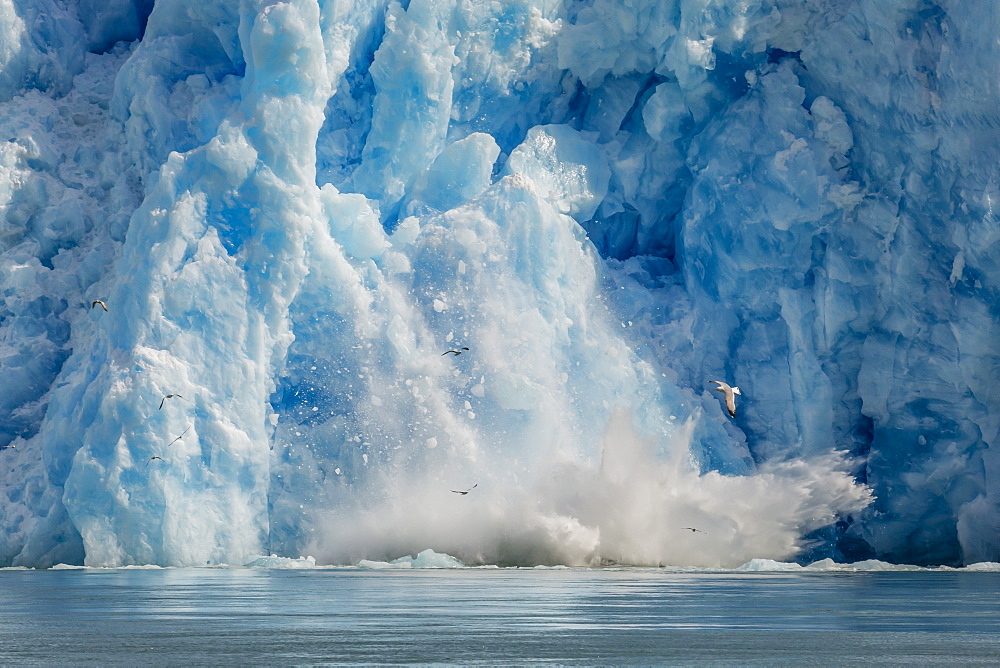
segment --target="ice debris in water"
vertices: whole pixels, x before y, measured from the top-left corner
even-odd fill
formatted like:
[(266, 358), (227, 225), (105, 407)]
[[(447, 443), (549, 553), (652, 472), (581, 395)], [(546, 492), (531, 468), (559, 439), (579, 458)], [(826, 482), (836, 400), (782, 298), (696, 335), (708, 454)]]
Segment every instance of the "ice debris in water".
[(254, 559), (245, 564), (246, 567), (251, 568), (290, 569), (311, 569), (317, 566), (315, 558), (310, 556), (295, 558), (286, 558), (273, 554), (269, 556), (261, 556)]
[(421, 568), (460, 568), (465, 566), (458, 559), (446, 554), (440, 554), (430, 549), (425, 549), (414, 556), (408, 555), (389, 561), (360, 560), (357, 565), (361, 568), (376, 569), (398, 569)]

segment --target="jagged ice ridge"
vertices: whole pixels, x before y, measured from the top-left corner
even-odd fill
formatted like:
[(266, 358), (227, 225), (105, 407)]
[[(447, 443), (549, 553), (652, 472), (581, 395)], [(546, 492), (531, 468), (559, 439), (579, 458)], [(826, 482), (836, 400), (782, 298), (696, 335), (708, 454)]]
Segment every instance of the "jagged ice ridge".
[[(1000, 191), (998, 8), (989, 3), (859, 0), (504, 0), (304, 0), (209, 3), (186, 0), (0, 0), (0, 447), (0, 565), (238, 564), (310, 553), (321, 563), (387, 562), (430, 549), (468, 563), (739, 566), (753, 559), (862, 560), (954, 565), (1000, 560), (1000, 224), (993, 208)], [(728, 419), (708, 380), (724, 379), (743, 388), (736, 419)]]

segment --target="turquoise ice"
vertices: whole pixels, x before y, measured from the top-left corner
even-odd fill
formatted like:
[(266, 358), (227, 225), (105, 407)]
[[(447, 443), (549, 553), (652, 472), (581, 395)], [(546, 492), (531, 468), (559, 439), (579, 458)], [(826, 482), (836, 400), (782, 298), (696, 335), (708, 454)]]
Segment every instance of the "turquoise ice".
[[(1000, 559), (1000, 352), (1000, 268), (998, 86), (997, 10), (985, 3), (755, 0), (503, 0), (157, 2), (11, 0), (0, 10), (0, 447), (0, 565), (246, 564), (263, 555), (328, 563), (389, 562), (430, 550), (465, 563), (739, 566), (753, 559), (860, 560), (956, 565)], [(730, 420), (708, 380), (740, 386), (736, 418)]]

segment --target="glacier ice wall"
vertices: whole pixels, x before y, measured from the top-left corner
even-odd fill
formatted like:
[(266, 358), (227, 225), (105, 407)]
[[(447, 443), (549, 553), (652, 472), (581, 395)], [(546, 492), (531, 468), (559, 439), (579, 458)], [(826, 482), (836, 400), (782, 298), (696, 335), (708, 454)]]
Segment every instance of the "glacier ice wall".
[[(1000, 227), (992, 205), (998, 193), (997, 9), (952, 1), (506, 0), (151, 2), (0, 0), (0, 375), (0, 564), (239, 564), (264, 553), (313, 554), (327, 563), (393, 559), (429, 548), (472, 562), (738, 565), (752, 558), (877, 558), (927, 564), (1000, 560), (1000, 353)], [(743, 388), (736, 419), (730, 421), (707, 382), (719, 377)]]

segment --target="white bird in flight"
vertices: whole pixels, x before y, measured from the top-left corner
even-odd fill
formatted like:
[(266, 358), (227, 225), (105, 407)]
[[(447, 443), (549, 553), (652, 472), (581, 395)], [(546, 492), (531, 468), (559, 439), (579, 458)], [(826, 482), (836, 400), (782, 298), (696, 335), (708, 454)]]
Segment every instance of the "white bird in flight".
[(171, 393), (164, 396), (161, 400), (158, 410), (162, 409), (164, 402), (168, 399), (176, 397), (179, 398), (184, 399), (184, 397), (177, 393)]
[(174, 439), (169, 443), (168, 442), (168, 447), (174, 443), (182, 439), (183, 436), (188, 432), (191, 427), (191, 425), (189, 425), (179, 436)]
[(450, 490), (454, 493), (462, 495), (467, 495), (471, 490), (476, 488), (478, 486), (478, 482), (471, 487), (467, 490)]
[(722, 381), (712, 380), (711, 383), (715, 383), (719, 386), (714, 390), (725, 393), (725, 399), (726, 407), (731, 418), (735, 418), (736, 414), (735, 399), (735, 395), (741, 395), (741, 391), (738, 387), (732, 386)]

